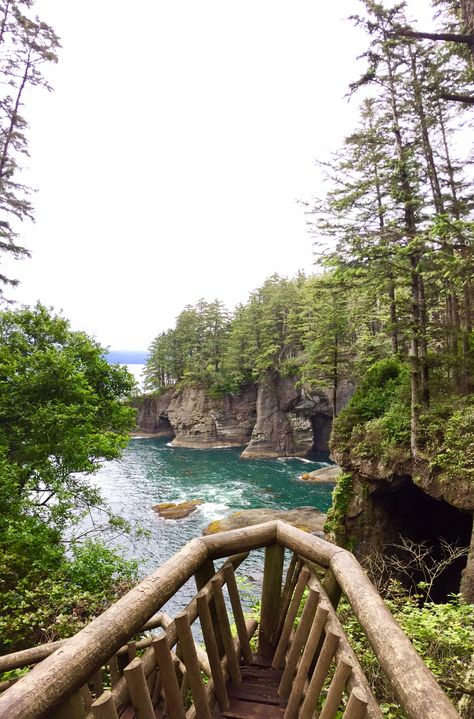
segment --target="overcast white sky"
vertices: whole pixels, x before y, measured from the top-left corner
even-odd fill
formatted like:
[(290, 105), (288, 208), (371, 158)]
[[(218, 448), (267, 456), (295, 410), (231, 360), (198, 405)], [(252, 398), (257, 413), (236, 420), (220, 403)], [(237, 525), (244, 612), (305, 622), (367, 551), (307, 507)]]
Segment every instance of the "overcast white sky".
[(21, 239), (32, 251), (34, 258), (14, 263), (13, 270), (22, 286), (9, 294), (23, 304), (38, 300), (62, 310), (75, 329), (83, 329), (113, 349), (146, 349), (157, 334), (173, 325), (176, 316), (186, 304), (218, 297), (231, 309), (274, 272), (292, 277), (299, 269), (312, 272), (312, 247), (298, 199), (307, 200), (321, 192), (314, 160), (336, 149), (357, 120), (357, 103), (344, 98), (348, 83), (358, 75), (356, 57), (365, 45), (361, 34), (345, 18), (360, 9), (357, 0), (144, 0), (139, 4), (115, 0), (37, 0), (37, 12), (60, 34), (62, 45), (59, 65), (45, 70), (55, 92), (35, 92), (24, 111), (31, 128), (29, 169), (23, 178), (39, 190), (35, 196), (36, 224), (24, 228)]

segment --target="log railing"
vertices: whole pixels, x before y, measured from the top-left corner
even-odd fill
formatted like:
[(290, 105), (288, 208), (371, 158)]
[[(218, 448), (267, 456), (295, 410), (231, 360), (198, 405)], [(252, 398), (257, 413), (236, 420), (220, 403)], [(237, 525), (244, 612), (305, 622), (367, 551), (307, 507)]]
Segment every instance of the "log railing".
[[(342, 706), (345, 719), (361, 718), (380, 719), (381, 713), (357, 659), (344, 634), (335, 610), (341, 593), (346, 597), (402, 707), (410, 719), (458, 719), (457, 713), (350, 552), (279, 521), (193, 539), (173, 557), (72, 638), (64, 642), (0, 697), (0, 719), (93, 719), (114, 719), (118, 716), (152, 719), (158, 706), (172, 719), (209, 719), (213, 703), (224, 714), (228, 706), (228, 685), (240, 682), (240, 666), (253, 661), (248, 639), (256, 630), (256, 621), (245, 621), (233, 572), (249, 551), (266, 546), (258, 642), (258, 660), (282, 672), (278, 693), (287, 719), (313, 717), (317, 701), (322, 706), (319, 719), (332, 719)], [(173, 619), (157, 612), (193, 574), (197, 585), (197, 596)], [(145, 628), (152, 617), (158, 618), (163, 632), (135, 643), (130, 641)], [(232, 640), (222, 589), (226, 585), (237, 636)], [(206, 651), (196, 646), (190, 627), (199, 618)], [(294, 552), (283, 583), (284, 550)], [(294, 623), (304, 596), (306, 600), (298, 627)], [(213, 560), (230, 557), (216, 573)], [(13, 658), (0, 658), (0, 667), (12, 666)], [(202, 679), (203, 673), (211, 680), (205, 685)], [(16, 656), (17, 665), (26, 658)]]

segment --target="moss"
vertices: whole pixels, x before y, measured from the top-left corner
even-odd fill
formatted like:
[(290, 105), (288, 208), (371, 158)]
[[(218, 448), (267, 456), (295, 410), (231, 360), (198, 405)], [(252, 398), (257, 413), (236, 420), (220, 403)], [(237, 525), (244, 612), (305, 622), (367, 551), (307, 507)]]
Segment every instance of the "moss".
[(214, 534), (219, 532), (222, 531), (221, 528), (221, 521), (219, 520), (215, 520), (212, 522), (206, 527), (205, 532), (206, 535), (210, 534)]
[(326, 522), (324, 526), (324, 531), (328, 534), (333, 536), (338, 544), (342, 546), (346, 546), (345, 527), (344, 521), (353, 493), (353, 478), (351, 473), (344, 473), (339, 476), (335, 487), (332, 494), (332, 505), (328, 512)]

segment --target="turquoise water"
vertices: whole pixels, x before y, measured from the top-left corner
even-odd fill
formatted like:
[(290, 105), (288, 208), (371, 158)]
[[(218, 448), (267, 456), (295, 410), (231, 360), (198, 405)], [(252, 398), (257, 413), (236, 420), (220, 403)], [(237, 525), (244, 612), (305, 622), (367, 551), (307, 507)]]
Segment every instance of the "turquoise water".
[[(235, 510), (265, 507), (280, 509), (290, 509), (303, 506), (312, 506), (326, 512), (331, 503), (332, 485), (309, 484), (298, 479), (300, 474), (317, 468), (328, 463), (290, 458), (270, 460), (240, 460), (241, 448), (198, 450), (170, 447), (168, 439), (132, 439), (121, 460), (107, 463), (95, 476), (95, 480), (112, 510), (130, 521), (133, 526), (140, 526), (149, 531), (149, 536), (129, 542), (121, 542), (127, 556), (138, 559), (141, 576), (148, 574), (170, 557), (190, 539), (201, 534), (203, 529), (213, 520), (223, 518)], [(151, 509), (154, 504), (165, 502), (180, 502), (198, 498), (204, 502), (189, 517), (178, 520), (164, 520)], [(247, 561), (247, 574), (255, 578), (259, 571), (259, 560)]]

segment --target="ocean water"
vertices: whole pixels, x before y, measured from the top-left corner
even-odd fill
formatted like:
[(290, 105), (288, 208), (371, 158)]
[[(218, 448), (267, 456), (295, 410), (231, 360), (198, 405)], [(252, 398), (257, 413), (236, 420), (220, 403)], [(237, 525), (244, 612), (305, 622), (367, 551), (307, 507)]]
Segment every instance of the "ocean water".
[[(131, 439), (121, 460), (106, 463), (93, 478), (112, 510), (129, 521), (134, 528), (143, 528), (147, 534), (129, 541), (117, 540), (126, 555), (138, 561), (141, 575), (145, 576), (169, 558), (190, 539), (201, 534), (204, 528), (214, 520), (222, 518), (239, 509), (261, 508), (290, 509), (303, 506), (313, 506), (324, 512), (330, 507), (332, 485), (309, 484), (298, 479), (299, 474), (327, 464), (323, 461), (289, 458), (270, 460), (240, 460), (241, 448), (231, 448), (198, 450), (171, 447), (168, 439)], [(164, 502), (180, 502), (198, 498), (204, 502), (189, 517), (178, 520), (165, 520), (152, 510), (153, 505)], [(263, 550), (246, 560), (240, 571), (251, 581), (258, 584), (261, 576)], [(185, 586), (179, 598), (180, 602), (190, 598), (195, 590), (193, 585)], [(172, 600), (169, 610), (177, 611), (176, 601)]]

